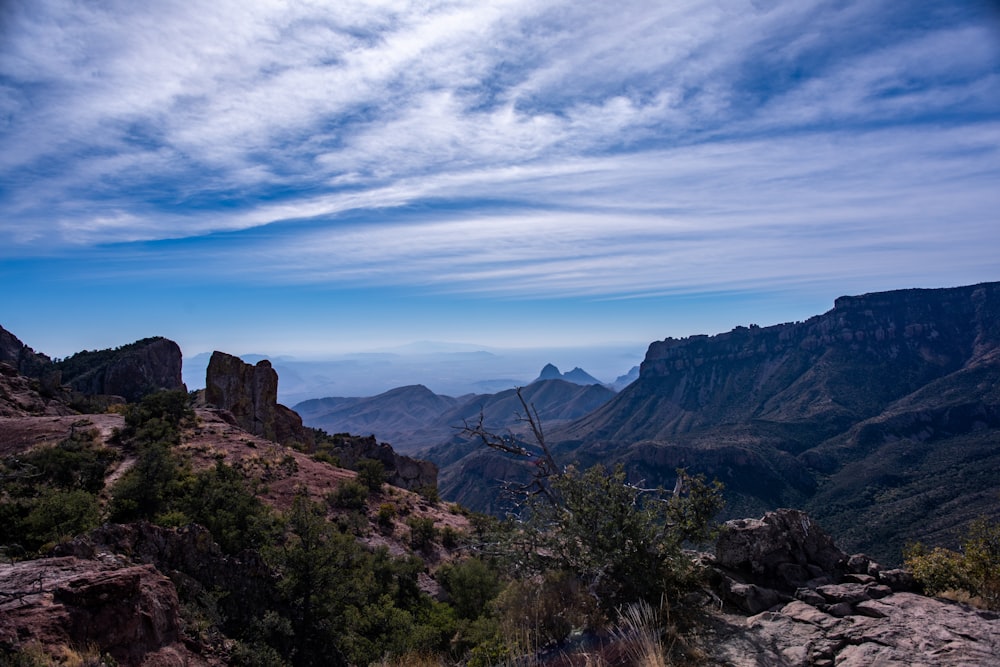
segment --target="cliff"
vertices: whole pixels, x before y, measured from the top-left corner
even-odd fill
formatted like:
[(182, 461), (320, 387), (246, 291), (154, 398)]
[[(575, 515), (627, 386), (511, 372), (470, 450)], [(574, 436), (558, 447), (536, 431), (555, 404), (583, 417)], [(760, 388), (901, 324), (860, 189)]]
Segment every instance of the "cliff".
[(268, 360), (263, 360), (254, 365), (247, 364), (237, 357), (218, 351), (214, 351), (207, 368), (205, 398), (206, 402), (219, 408), (231, 412), (239, 426), (251, 433), (281, 444), (289, 445), (296, 443), (311, 450), (315, 443), (315, 438), (309, 430), (303, 427), (302, 421), (298, 414), (277, 402), (278, 376)]
[[(897, 562), (907, 539), (954, 547), (961, 527), (979, 515), (1000, 516), (995, 499), (1000, 489), (1000, 451), (994, 446), (1000, 434), (1000, 282), (954, 288), (904, 290), (838, 298), (830, 311), (803, 321), (763, 327), (753, 325), (717, 335), (660, 340), (650, 344), (638, 379), (604, 404), (572, 422), (547, 428), (545, 435), (562, 462), (624, 464), (631, 479), (672, 487), (677, 467), (718, 479), (726, 485), (728, 517), (755, 515), (780, 507), (805, 507), (851, 549), (866, 550), (885, 562)], [(487, 462), (488, 453), (474, 452), (464, 459), (440, 459), (443, 497), (459, 500), (478, 510), (495, 507), (496, 472), (518, 477), (510, 462)], [(482, 490), (492, 483), (492, 497)]]
[(76, 391), (88, 395), (107, 395), (120, 396), (129, 402), (139, 401), (145, 395), (161, 390), (186, 390), (182, 377), (182, 356), (180, 347), (173, 341), (159, 336), (140, 340), (118, 348), (95, 351), (82, 351), (54, 364), (61, 373), (63, 382)]

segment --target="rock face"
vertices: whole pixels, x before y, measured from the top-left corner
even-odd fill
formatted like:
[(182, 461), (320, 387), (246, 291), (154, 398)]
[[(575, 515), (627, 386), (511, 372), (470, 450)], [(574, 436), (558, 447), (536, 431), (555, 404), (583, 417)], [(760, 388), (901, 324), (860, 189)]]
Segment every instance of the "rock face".
[(787, 509), (768, 513), (761, 519), (742, 519), (727, 522), (716, 544), (716, 561), (720, 566), (751, 578), (758, 584), (782, 590), (794, 590), (815, 580), (824, 579), (830, 582), (844, 573), (848, 558), (806, 513)]
[(758, 520), (728, 521), (718, 541), (715, 558), (716, 586), (724, 600), (750, 616), (743, 621), (737, 615), (715, 629), (722, 636), (705, 647), (716, 662), (737, 667), (799, 667), (816, 666), (861, 667), (871, 665), (987, 665), (1000, 655), (1000, 615), (959, 604), (915, 594), (912, 576), (901, 570), (885, 570), (863, 555), (846, 556), (806, 514), (793, 510), (778, 510)]
[(208, 664), (182, 645), (180, 611), (176, 590), (171, 582), (151, 565), (125, 566), (75, 558), (70, 556), (0, 565), (0, 643), (12, 648), (35, 642), (57, 654), (56, 647), (85, 647), (93, 644), (102, 652), (110, 654), (120, 665), (169, 664)]
[(51, 365), (51, 361), (46, 355), (37, 353), (31, 348), (26, 345), (13, 334), (0, 327), (0, 361), (10, 365), (23, 375), (31, 377), (39, 377), (44, 369)]
[(263, 360), (254, 365), (247, 364), (239, 358), (219, 351), (214, 351), (207, 368), (205, 398), (206, 402), (221, 409), (230, 411), (240, 426), (252, 434), (286, 445), (296, 442), (310, 449), (314, 446), (315, 440), (311, 432), (303, 427), (301, 418), (292, 410), (277, 403), (278, 376), (268, 360)]
[(180, 348), (176, 342), (160, 337), (141, 340), (117, 349), (78, 353), (55, 364), (62, 371), (62, 381), (83, 394), (120, 396), (130, 402), (138, 401), (147, 394), (160, 390), (186, 390), (182, 377), (182, 356)]
[(76, 414), (73, 410), (66, 405), (66, 398), (62, 392), (54, 389), (44, 395), (38, 390), (41, 388), (38, 381), (24, 376), (13, 366), (6, 362), (0, 362), (0, 417), (15, 417)]
[(1000, 431), (1000, 282), (952, 288), (903, 290), (838, 298), (830, 311), (807, 320), (764, 327), (744, 325), (726, 333), (664, 340), (650, 344), (638, 378), (607, 403), (574, 422), (549, 429), (549, 442), (566, 453), (565, 459), (624, 464), (632, 478), (671, 487), (678, 467), (724, 482), (731, 516), (752, 516), (780, 507), (802, 507), (825, 525), (847, 549), (875, 554), (884, 561), (897, 560), (906, 539), (955, 548), (962, 525), (981, 514), (1000, 519), (1000, 508), (995, 501), (1000, 479), (979, 474), (1000, 467), (1000, 451), (994, 446)]
[(343, 438), (337, 449), (341, 464), (349, 468), (356, 468), (358, 461), (365, 458), (381, 461), (385, 470), (386, 480), (388, 484), (409, 490), (418, 491), (424, 488), (437, 488), (438, 467), (431, 462), (412, 458), (395, 452), (390, 445), (377, 442), (375, 436)]

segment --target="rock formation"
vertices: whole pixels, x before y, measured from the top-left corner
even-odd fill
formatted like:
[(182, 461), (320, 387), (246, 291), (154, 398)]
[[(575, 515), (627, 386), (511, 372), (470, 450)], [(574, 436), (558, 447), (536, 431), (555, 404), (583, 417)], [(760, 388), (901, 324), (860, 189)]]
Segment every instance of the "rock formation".
[(13, 334), (0, 327), (0, 361), (10, 365), (23, 375), (36, 378), (40, 376), (43, 370), (51, 365), (51, 361), (46, 355), (37, 353), (31, 348), (26, 345)]
[(66, 405), (67, 397), (57, 390), (41, 394), (38, 380), (24, 376), (13, 366), (6, 362), (0, 362), (0, 417), (15, 417), (53, 415), (68, 415), (77, 412)]
[(846, 556), (807, 514), (794, 510), (781, 510), (766, 514), (762, 519), (728, 521), (718, 541), (713, 562), (716, 589), (724, 601), (750, 617), (722, 616), (716, 623), (717, 640), (704, 647), (718, 663), (742, 667), (799, 667), (816, 666), (861, 667), (875, 664), (898, 665), (987, 665), (1000, 653), (1000, 615), (948, 601), (918, 595), (911, 574), (902, 570), (886, 570), (864, 555)]
[(150, 565), (128, 565), (81, 559), (70, 556), (0, 565), (0, 645), (11, 647), (37, 644), (50, 655), (60, 655), (62, 649), (93, 646), (114, 658), (119, 665), (168, 664), (208, 665), (182, 643), (180, 613), (177, 592), (170, 580)]
[(378, 443), (373, 435), (368, 437), (338, 437), (337, 455), (340, 459), (340, 464), (350, 468), (356, 468), (360, 459), (372, 459), (380, 461), (383, 465), (388, 484), (409, 490), (417, 491), (427, 488), (437, 488), (438, 467), (431, 462), (412, 458), (395, 452), (389, 444)]
[[(802, 507), (819, 520), (850, 550), (869, 552), (886, 562), (897, 561), (907, 539), (955, 548), (960, 527), (980, 514), (1000, 519), (996, 498), (1000, 478), (980, 473), (1000, 467), (1000, 451), (994, 446), (1000, 430), (1000, 282), (952, 288), (903, 290), (838, 298), (830, 311), (803, 321), (764, 327), (744, 325), (726, 333), (664, 340), (650, 344), (638, 378), (606, 404), (571, 423), (548, 429), (548, 441), (569, 460), (623, 463), (632, 479), (671, 487), (678, 467), (724, 482), (730, 517), (757, 515), (779, 507)], [(442, 481), (451, 475), (442, 465)]]
[(286, 445), (297, 443), (311, 450), (316, 441), (311, 432), (304, 428), (298, 414), (277, 402), (278, 376), (268, 360), (263, 360), (254, 365), (247, 364), (239, 358), (219, 351), (214, 351), (207, 368), (205, 398), (207, 403), (232, 413), (238, 425), (253, 434)]
[(161, 390), (186, 390), (182, 377), (182, 356), (180, 348), (175, 342), (161, 337), (144, 339), (112, 350), (84, 351), (67, 358), (56, 364), (62, 373), (62, 381), (83, 394), (120, 396), (130, 402), (138, 401), (147, 394)]

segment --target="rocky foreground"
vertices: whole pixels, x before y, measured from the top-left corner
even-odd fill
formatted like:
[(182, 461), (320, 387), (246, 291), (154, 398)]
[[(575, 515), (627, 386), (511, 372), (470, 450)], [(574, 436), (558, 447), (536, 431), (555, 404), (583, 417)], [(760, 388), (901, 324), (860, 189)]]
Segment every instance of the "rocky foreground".
[(708, 633), (699, 639), (709, 664), (739, 667), (794, 667), (947, 666), (1000, 665), (1000, 614), (980, 610), (952, 601), (920, 595), (911, 574), (901, 569), (884, 569), (863, 555), (846, 556), (807, 514), (793, 510), (778, 510), (758, 520), (730, 521), (719, 539), (715, 555), (709, 559), (717, 575), (716, 587), (727, 603), (749, 615), (720, 613), (710, 617)]
[[(702, 626), (688, 641), (700, 664), (740, 667), (818, 667), (995, 665), (1000, 657), (1000, 615), (955, 602), (920, 595), (907, 571), (886, 570), (862, 555), (846, 556), (806, 514), (792, 510), (779, 510), (756, 520), (730, 521), (717, 545), (716, 554), (702, 557), (710, 571), (716, 603), (707, 607)], [(171, 530), (140, 523), (130, 526), (106, 526), (57, 550), (57, 557), (0, 565), (0, 644), (9, 646), (37, 644), (56, 654), (62, 646), (92, 646), (111, 655), (123, 666), (159, 667), (226, 664), (225, 647), (208, 647), (186, 633), (177, 586), (210, 588), (221, 583), (246, 593), (247, 603), (261, 604), (254, 582), (268, 575), (260, 565), (221, 554), (205, 530), (195, 527)]]

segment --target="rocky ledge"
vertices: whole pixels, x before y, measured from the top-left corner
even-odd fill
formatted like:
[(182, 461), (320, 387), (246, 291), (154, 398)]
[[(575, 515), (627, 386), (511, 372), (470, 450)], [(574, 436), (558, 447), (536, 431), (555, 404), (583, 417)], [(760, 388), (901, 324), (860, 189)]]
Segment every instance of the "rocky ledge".
[(904, 570), (886, 569), (862, 554), (845, 555), (808, 515), (796, 510), (778, 510), (758, 519), (728, 521), (718, 541), (715, 555), (707, 559), (715, 574), (715, 588), (732, 612), (716, 616), (704, 647), (713, 663), (738, 667), (866, 667), (870, 665), (945, 666), (993, 665), (1000, 654), (1000, 614), (979, 610), (956, 602), (919, 595), (913, 577)]
[(204, 665), (209, 663), (190, 650), (183, 642), (177, 592), (171, 581), (151, 565), (123, 565), (113, 559), (105, 562), (68, 556), (0, 565), (0, 647), (40, 646), (50, 655), (59, 655), (61, 648), (96, 646), (113, 657), (121, 665), (141, 665), (147, 667), (174, 665)]

